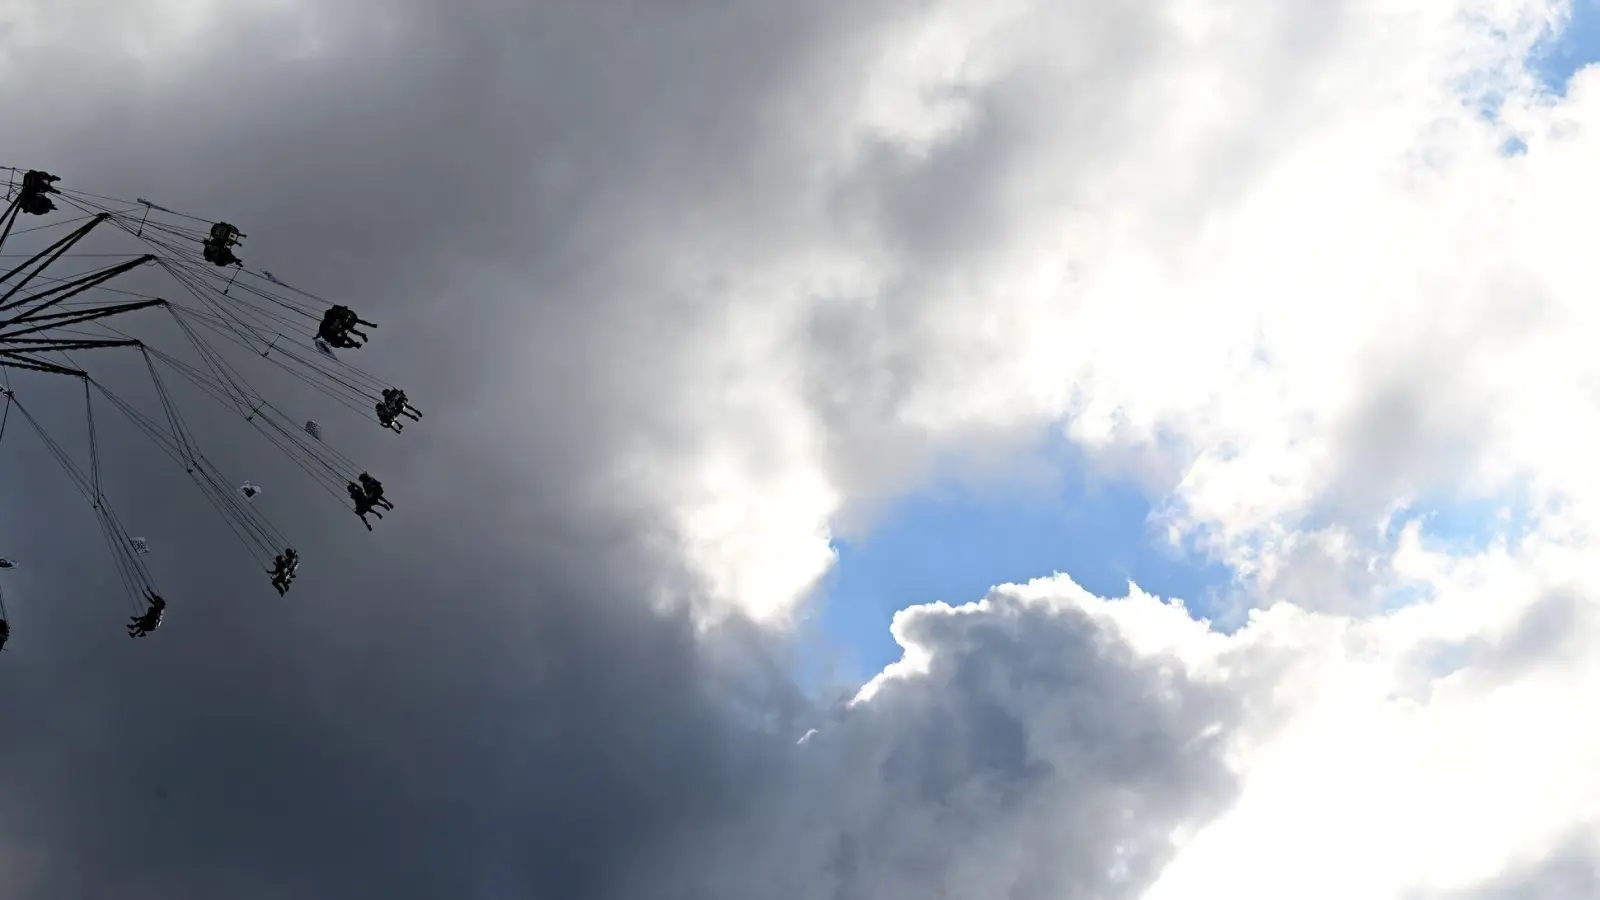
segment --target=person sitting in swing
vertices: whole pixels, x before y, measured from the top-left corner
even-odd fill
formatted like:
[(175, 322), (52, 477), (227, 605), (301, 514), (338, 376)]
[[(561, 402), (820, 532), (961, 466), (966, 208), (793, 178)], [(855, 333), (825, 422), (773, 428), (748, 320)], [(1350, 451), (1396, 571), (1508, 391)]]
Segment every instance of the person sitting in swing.
[(56, 209), (55, 204), (46, 194), (59, 192), (53, 185), (60, 177), (41, 171), (33, 170), (24, 174), (17, 204), (22, 212), (35, 216), (44, 215)]
[(386, 401), (380, 401), (374, 405), (378, 420), (382, 426), (397, 433), (402, 433), (403, 425), (399, 423), (391, 406)]
[(271, 573), (272, 577), (272, 584), (281, 596), (285, 595), (295, 576), (298, 564), (298, 553), (292, 548), (285, 548), (284, 552), (277, 555), (274, 562), (274, 568)]
[(355, 505), (355, 512), (370, 532), (372, 527), (366, 516), (370, 513), (381, 519), (382, 514), (374, 509), (373, 503), (369, 499), (362, 487), (355, 482), (348, 482), (347, 491)]
[(397, 388), (384, 389), (382, 393), (384, 401), (392, 411), (393, 415), (398, 416), (403, 415), (418, 421), (422, 417), (420, 411), (410, 404), (405, 391)]
[(395, 506), (384, 497), (383, 487), (381, 482), (364, 472), (357, 477), (360, 483), (367, 502), (375, 507), (380, 507), (387, 510), (392, 510)]
[(245, 236), (229, 223), (217, 222), (211, 228), (209, 237), (203, 241), (203, 258), (217, 266), (224, 267), (242, 264), (241, 260), (232, 252), (232, 248)]
[(144, 637), (159, 628), (162, 622), (166, 601), (152, 590), (147, 589), (146, 594), (150, 602), (149, 607), (146, 612), (140, 615), (131, 617), (128, 627), (129, 637)]
[[(362, 319), (348, 307), (335, 304), (326, 311), (319, 326), (317, 336), (335, 348), (352, 349), (362, 346), (367, 339), (367, 335), (357, 329), (358, 324), (373, 328), (377, 327), (375, 323), (368, 322)], [(361, 338), (359, 343), (353, 338)]]

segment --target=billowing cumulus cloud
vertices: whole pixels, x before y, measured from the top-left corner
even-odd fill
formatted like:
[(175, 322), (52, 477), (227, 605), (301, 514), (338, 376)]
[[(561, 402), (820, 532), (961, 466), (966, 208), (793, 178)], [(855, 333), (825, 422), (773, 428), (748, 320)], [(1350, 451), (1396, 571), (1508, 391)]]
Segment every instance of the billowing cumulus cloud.
[[(1235, 790), (1223, 752), (1244, 711), (1237, 695), (1178, 654), (1153, 653), (1099, 606), (1067, 583), (1063, 596), (1004, 590), (969, 608), (931, 607), (909, 611), (896, 620), (899, 637), (921, 662), (912, 675), (887, 677), (873, 688), (870, 702), (855, 703), (800, 743), (766, 792), (754, 815), (670, 844), (665, 876), (652, 868), (637, 895), (682, 897), (770, 895), (801, 898), (1013, 896), (1018, 897), (1136, 897), (1171, 858), (1182, 835), (1224, 808)], [(1166, 625), (1204, 643), (1204, 629), (1177, 613)]]
[[(230, 218), (250, 233), (249, 260), (371, 312), (383, 325), (362, 359), (419, 398), (428, 419), (400, 437), (346, 430), (339, 442), (381, 471), (401, 508), (371, 536), (218, 424), (214, 455), (261, 479), (307, 558), (303, 582), (279, 605), (188, 500), (153, 479), (122, 478), (114, 495), (156, 539), (174, 611), (158, 642), (124, 647), (91, 524), (42, 480), (7, 479), (3, 537), (29, 564), (6, 581), (19, 636), (0, 664), (0, 897), (171, 896), (954, 897), (1536, 897), (1590, 889), (1599, 733), (1590, 727), (1600, 495), (1588, 470), (1600, 447), (1587, 211), (1599, 205), (1600, 78), (1582, 71), (1562, 98), (1543, 92), (1524, 60), (1570, 11), (1557, 0), (1419, 2), (865, 3), (55, 3), (0, 10), (6, 163), (49, 167), (75, 186)], [(1101, 471), (1132, 475), (1157, 500), (1174, 539), (1231, 564), (1240, 577), (1227, 630), (1142, 593), (1104, 601), (1062, 577), (998, 589), (975, 607), (919, 606), (896, 619), (906, 658), (840, 706), (815, 705), (787, 677), (789, 623), (832, 560), (831, 534), (951, 461), (992, 476), (1049, 431), (1065, 432)], [(1427, 530), (1427, 507), (1472, 500), (1507, 509), (1471, 547), (1447, 546)], [(130, 443), (115, 462), (135, 474), (157, 460)], [(6, 436), (7, 472), (41, 463)]]

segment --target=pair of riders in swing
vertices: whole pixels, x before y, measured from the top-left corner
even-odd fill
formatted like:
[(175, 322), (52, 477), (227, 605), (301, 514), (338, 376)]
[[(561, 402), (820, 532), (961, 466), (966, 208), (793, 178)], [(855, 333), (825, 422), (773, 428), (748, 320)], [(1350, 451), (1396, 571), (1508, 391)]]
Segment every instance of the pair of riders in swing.
[(382, 393), (382, 400), (375, 405), (378, 419), (382, 426), (398, 433), (402, 431), (403, 425), (399, 420), (402, 416), (420, 421), (421, 412), (410, 404), (404, 391), (396, 388), (387, 388)]
[(45, 215), (57, 208), (47, 194), (60, 192), (52, 185), (60, 178), (42, 171), (33, 170), (25, 173), (16, 203), (21, 212), (37, 216)]
[(366, 517), (369, 513), (381, 519), (383, 514), (378, 509), (392, 510), (395, 506), (385, 498), (382, 483), (363, 471), (358, 477), (358, 482), (348, 482), (347, 491), (355, 505), (355, 511), (369, 531), (373, 529)]

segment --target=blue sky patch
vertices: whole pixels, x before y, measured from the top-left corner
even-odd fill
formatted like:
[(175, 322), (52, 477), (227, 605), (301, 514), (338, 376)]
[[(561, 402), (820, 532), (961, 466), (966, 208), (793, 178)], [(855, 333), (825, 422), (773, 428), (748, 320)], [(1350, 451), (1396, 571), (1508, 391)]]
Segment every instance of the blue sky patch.
[[(1452, 497), (1443, 493), (1429, 495), (1398, 511), (1390, 522), (1386, 538), (1396, 540), (1405, 523), (1420, 518), (1422, 543), (1428, 549), (1457, 556), (1471, 555), (1485, 551), (1500, 537), (1513, 544), (1530, 533), (1533, 527), (1532, 514), (1526, 497), (1520, 491), (1509, 491), (1502, 495), (1490, 497)], [(1433, 587), (1424, 583), (1408, 583), (1392, 588), (1385, 593), (1383, 609), (1389, 611), (1432, 599)]]
[(1536, 46), (1528, 65), (1552, 92), (1564, 96), (1571, 77), (1582, 68), (1600, 60), (1600, 0), (1573, 0), (1571, 20), (1562, 31)]
[(821, 602), (815, 623), (827, 643), (844, 655), (833, 661), (839, 678), (868, 677), (901, 655), (887, 629), (896, 611), (917, 604), (938, 601), (960, 604), (981, 599), (993, 585), (1064, 573), (1091, 592), (1104, 596), (1124, 597), (1129, 580), (1161, 597), (1179, 597), (1200, 616), (1207, 613), (1209, 599), (1231, 584), (1231, 570), (1170, 547), (1158, 529), (1148, 523), (1151, 502), (1132, 484), (1091, 478), (1074, 450), (1064, 448), (1050, 452), (1062, 475), (1056, 485), (1031, 491), (1004, 484), (991, 490), (948, 482), (938, 483), (901, 499), (862, 538), (836, 542), (840, 561), (819, 592)]
[(1529, 533), (1532, 526), (1530, 512), (1526, 498), (1516, 491), (1493, 497), (1453, 497), (1443, 494), (1428, 495), (1399, 511), (1390, 523), (1389, 537), (1396, 538), (1404, 522), (1421, 517), (1422, 521), (1422, 536), (1426, 545), (1458, 555), (1482, 552), (1499, 536), (1513, 542)]

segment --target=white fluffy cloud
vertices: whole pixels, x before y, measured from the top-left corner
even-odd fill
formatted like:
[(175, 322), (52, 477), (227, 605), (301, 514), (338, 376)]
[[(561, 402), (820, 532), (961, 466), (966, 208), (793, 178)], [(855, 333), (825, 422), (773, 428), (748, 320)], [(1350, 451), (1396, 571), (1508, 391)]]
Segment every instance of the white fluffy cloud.
[[(781, 618), (830, 563), (830, 523), (915, 481), (931, 457), (1062, 427), (1109, 465), (1138, 472), (1168, 504), (1175, 536), (1197, 539), (1245, 573), (1249, 599), (1371, 607), (1385, 588), (1363, 573), (1385, 566), (1394, 546), (1374, 535), (1398, 504), (1436, 494), (1495, 497), (1517, 490), (1544, 526), (1578, 534), (1597, 513), (1583, 464), (1600, 448), (1584, 238), (1575, 224), (1600, 183), (1585, 172), (1600, 92), (1584, 72), (1564, 101), (1542, 95), (1522, 61), (1565, 11), (1560, 3), (1147, 4), (1111, 12), (1089, 5), (947, 2), (885, 12), (843, 49), (823, 45), (776, 90), (784, 101), (755, 122), (754, 165), (735, 160), (689, 230), (648, 244), (665, 293), (698, 298), (679, 389), (693, 410), (618, 462), (631, 494), (667, 513), (680, 548), (721, 602)], [(1501, 153), (1511, 136), (1527, 142), (1525, 156)]]
[(1096, 598), (1063, 576), (997, 588), (979, 603), (914, 607), (897, 615), (894, 629), (907, 654), (829, 721), (808, 732), (745, 816), (672, 839), (644, 874), (651, 896), (914, 897), (1113, 898), (1276, 897), (1456, 900), (1460, 898), (1581, 896), (1600, 874), (1600, 779), (1590, 763), (1600, 750), (1600, 729), (1585, 712), (1600, 689), (1600, 666), (1586, 650), (1600, 635), (1595, 571), (1579, 552), (1543, 539), (1465, 559), (1423, 548), (1414, 526), (1401, 539), (1408, 573), (1426, 584), (1435, 598), (1377, 617), (1313, 611), (1285, 602), (1257, 612), (1236, 632), (1220, 634), (1177, 604), (1132, 589), (1125, 599)]
[(1439, 598), (1376, 618), (1314, 612), (1286, 603), (1253, 614), (1247, 626), (1223, 636), (1182, 608), (1135, 590), (1122, 600), (1093, 597), (1063, 576), (999, 588), (978, 604), (921, 606), (899, 614), (895, 628), (907, 658), (873, 681), (841, 716), (808, 735), (755, 822), (737, 821), (705, 838), (672, 846), (688, 864), (665, 883), (695, 885), (686, 895), (740, 896), (763, 888), (783, 897), (1186, 897), (1427, 898), (1540, 896), (1537, 885), (1592, 884), (1600, 862), (1590, 850), (1600, 838), (1600, 779), (1590, 762), (1600, 750), (1600, 729), (1585, 712), (1600, 687), (1600, 668), (1584, 650), (1600, 637), (1593, 567), (1568, 548), (1544, 544), (1462, 560), (1421, 549), (1410, 532), (1406, 551)]
[(1472, 889), (1522, 865), (1539, 863), (1578, 834), (1591, 841), (1600, 823), (1600, 785), (1585, 762), (1600, 748), (1600, 732), (1580, 711), (1600, 689), (1600, 671), (1581, 649), (1596, 636), (1595, 575), (1580, 553), (1539, 541), (1514, 552), (1499, 547), (1467, 561), (1421, 550), (1406, 541), (1427, 574), (1435, 599), (1380, 617), (1352, 618), (1279, 604), (1227, 639), (1225, 676), (1258, 706), (1235, 747), (1242, 788), (1236, 805), (1201, 831), (1146, 896), (1152, 898), (1194, 896), (1419, 897)]
[[(772, 393), (701, 432), (719, 466), (675, 495), (686, 552), (722, 594), (761, 613), (784, 611), (826, 564), (827, 527), (844, 510), (910, 483), (931, 455), (987, 438), (1057, 427), (1166, 495), (1173, 532), (1218, 554), (1241, 573), (1241, 603), (1272, 607), (1226, 638), (1150, 601), (1072, 601), (1148, 642), (1148, 654), (1243, 705), (1226, 732), (1238, 802), (1185, 838), (1146, 896), (1444, 897), (1487, 891), (1596, 833), (1600, 783), (1588, 772), (1600, 738), (1583, 713), (1600, 687), (1582, 649), (1595, 633), (1600, 395), (1586, 221), (1600, 198), (1592, 163), (1600, 120), (1600, 72), (1580, 72), (1564, 99), (1543, 93), (1524, 61), (1568, 12), (1562, 3), (1147, 4), (1115, 12), (1086, 6), (934, 4), (874, 33), (882, 51), (843, 59), (812, 103), (804, 165), (769, 173), (763, 191), (786, 227), (744, 242), (712, 349), (713, 383)], [(892, 855), (902, 839), (959, 847), (919, 889), (996, 895), (1038, 876), (1077, 897), (1067, 873), (1032, 869), (1067, 839), (1018, 814), (913, 837), (916, 803), (881, 800), (907, 821), (879, 846)], [(1011, 616), (1006, 610), (925, 608), (901, 620), (908, 657), (887, 682), (941, 691), (938, 716), (979, 716), (940, 669), (1022, 653), (1022, 642), (978, 648), (934, 619)], [(1431, 543), (1406, 504), (1439, 497), (1524, 505), (1528, 535), (1453, 556)], [(854, 747), (824, 783), (856, 800), (892, 783), (894, 764)], [(1047, 691), (1018, 716), (1048, 736), (1052, 716), (1088, 701)], [(880, 690), (853, 712), (900, 736), (899, 709)], [(811, 817), (847, 833), (862, 811), (832, 807)], [(1067, 787), (1044, 820), (1080, 822)], [(1071, 746), (1040, 736), (1039, 758), (1058, 765)], [(1393, 613), (1380, 610), (1402, 589), (1426, 599)], [(826, 728), (803, 744), (807, 754), (828, 754)], [(992, 703), (1028, 705), (1022, 688)], [(1028, 590), (1076, 597), (1060, 584)], [(837, 872), (820, 856), (806, 872)]]

